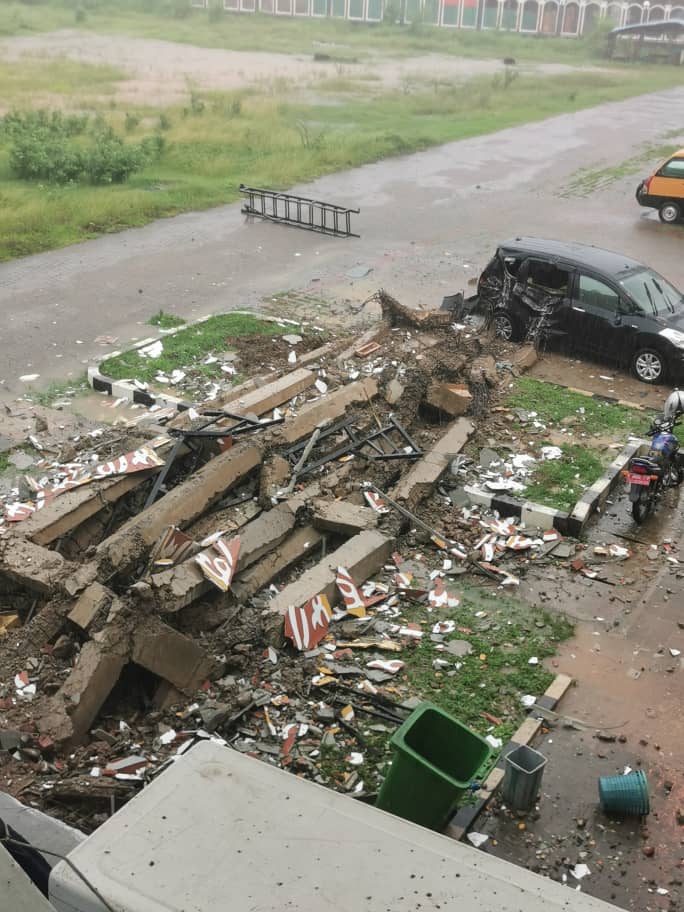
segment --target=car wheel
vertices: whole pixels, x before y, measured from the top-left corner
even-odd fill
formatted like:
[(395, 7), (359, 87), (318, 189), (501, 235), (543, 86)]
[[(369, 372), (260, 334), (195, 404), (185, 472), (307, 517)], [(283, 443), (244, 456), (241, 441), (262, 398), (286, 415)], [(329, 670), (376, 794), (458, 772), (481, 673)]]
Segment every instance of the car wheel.
[(637, 188), (635, 195), (637, 202), (641, 203), (641, 197), (643, 190), (644, 192), (645, 181), (641, 181)]
[(494, 323), (496, 335), (505, 341), (511, 341), (515, 342), (520, 340), (522, 336), (518, 322), (511, 315), (504, 311), (500, 311), (494, 315)]
[(662, 204), (659, 209), (659, 217), (661, 221), (667, 224), (671, 224), (675, 223), (680, 219), (681, 213), (679, 205), (671, 200)]
[(642, 349), (637, 351), (632, 360), (632, 369), (637, 378), (645, 383), (654, 384), (664, 380), (665, 370), (664, 360), (661, 354), (654, 350), (650, 349)]

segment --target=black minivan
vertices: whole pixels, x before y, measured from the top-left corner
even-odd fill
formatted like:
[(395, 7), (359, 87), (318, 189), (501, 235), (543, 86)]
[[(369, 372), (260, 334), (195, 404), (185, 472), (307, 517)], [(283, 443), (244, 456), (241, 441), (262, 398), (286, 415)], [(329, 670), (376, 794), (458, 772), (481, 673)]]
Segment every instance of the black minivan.
[(478, 281), (478, 309), (492, 318), (498, 334), (508, 341), (539, 338), (564, 340), (580, 350), (630, 367), (639, 380), (651, 384), (680, 378), (684, 373), (684, 295), (670, 283), (648, 267), (623, 255), (591, 246), (530, 237), (519, 237), (500, 245)]

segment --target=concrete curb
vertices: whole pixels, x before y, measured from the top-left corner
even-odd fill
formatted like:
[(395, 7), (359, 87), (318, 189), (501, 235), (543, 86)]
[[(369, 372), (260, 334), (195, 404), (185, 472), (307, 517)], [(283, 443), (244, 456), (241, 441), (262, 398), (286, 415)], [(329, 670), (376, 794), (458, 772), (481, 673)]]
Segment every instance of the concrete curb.
[[(134, 404), (140, 404), (148, 407), (157, 406), (174, 409), (178, 412), (185, 411), (191, 407), (191, 403), (171, 394), (150, 392), (148, 384), (133, 380), (116, 380), (103, 374), (101, 370), (101, 362), (87, 368), (87, 382), (95, 392), (101, 392), (113, 397), (125, 399)], [(212, 317), (221, 314), (212, 314), (159, 333), (155, 336), (146, 338), (137, 342), (125, 351), (137, 351), (157, 341), (161, 341), (182, 331), (204, 323)], [(225, 313), (248, 315), (253, 316), (265, 322), (280, 323), (291, 323), (293, 327), (299, 326), (299, 322), (265, 315), (256, 311), (236, 310)], [(122, 355), (124, 351), (115, 351), (108, 354), (106, 360)]]
[[(458, 841), (463, 838), (478, 816), (486, 807), (503, 780), (505, 767), (505, 757), (511, 750), (522, 745), (529, 746), (539, 732), (544, 721), (535, 717), (533, 708), (526, 719), (503, 748), (498, 761), (477, 793), (479, 797), (476, 804), (461, 808), (454, 816), (443, 834)], [(562, 698), (573, 683), (573, 678), (563, 674), (558, 674), (549, 686), (542, 697), (537, 700), (537, 705), (544, 709), (554, 711)]]
[(604, 505), (607, 498), (618, 482), (622, 470), (645, 441), (637, 440), (626, 445), (620, 453), (609, 465), (599, 479), (586, 490), (571, 512), (557, 510), (546, 506), (504, 495), (491, 494), (468, 484), (463, 488), (472, 503), (481, 505), (506, 517), (518, 517), (525, 525), (547, 529), (553, 528), (564, 534), (576, 537), (581, 534), (592, 515)]

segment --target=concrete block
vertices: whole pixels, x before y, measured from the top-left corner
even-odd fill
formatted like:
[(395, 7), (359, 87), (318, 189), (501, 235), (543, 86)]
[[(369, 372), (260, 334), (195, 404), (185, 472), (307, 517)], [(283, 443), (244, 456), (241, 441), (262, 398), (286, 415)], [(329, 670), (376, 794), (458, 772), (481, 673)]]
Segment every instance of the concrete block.
[(518, 349), (513, 356), (512, 361), (513, 365), (521, 371), (525, 371), (531, 368), (538, 360), (538, 354), (534, 344), (525, 344)]
[(175, 705), (181, 704), (186, 701), (185, 695), (169, 682), (162, 679), (154, 694), (152, 701), (158, 710), (165, 711)]
[(572, 686), (573, 680), (570, 676), (563, 674), (557, 674), (554, 680), (545, 692), (545, 696), (549, 697), (557, 702), (560, 701), (570, 687)]
[(132, 661), (162, 678), (185, 693), (191, 694), (214, 670), (216, 664), (195, 641), (179, 633), (155, 618), (150, 618), (133, 632)]
[(41, 731), (50, 733), (56, 740), (75, 744), (83, 740), (116, 682), (127, 660), (127, 643), (107, 644), (91, 639), (82, 648), (76, 664), (49, 705), (49, 711), (37, 722)]
[(326, 344), (308, 352), (297, 355), (297, 363), (301, 366), (305, 366), (321, 360), (333, 352), (336, 346), (334, 343), (326, 343)]
[(449, 426), (446, 432), (434, 445), (410, 470), (393, 490), (391, 495), (394, 499), (406, 502), (410, 509), (414, 508), (420, 501), (430, 493), (453, 456), (459, 453), (475, 429), (467, 418), (459, 418)]
[(100, 481), (66, 492), (29, 517), (21, 523), (21, 533), (37, 544), (45, 546), (49, 545), (65, 534), (74, 530), (109, 504), (112, 504), (148, 480), (150, 473), (146, 471)]
[(297, 529), (281, 544), (272, 552), (263, 557), (260, 561), (238, 575), (232, 585), (231, 590), (238, 601), (243, 601), (256, 593), (269, 584), (283, 571), (305, 557), (309, 553), (319, 546), (324, 536), (312, 526), (305, 526)]
[(541, 727), (541, 721), (530, 717), (526, 719), (512, 736), (511, 741), (517, 744), (529, 745), (538, 733)]
[(351, 405), (365, 402), (377, 395), (378, 389), (377, 381), (373, 378), (366, 378), (347, 385), (327, 395), (320, 400), (309, 405), (305, 405), (299, 412), (296, 418), (286, 420), (283, 426), (276, 432), (278, 437), (288, 443), (294, 443), (311, 435), (317, 426), (323, 421), (331, 422), (343, 416)]
[(362, 531), (371, 529), (377, 526), (379, 514), (370, 508), (353, 504), (346, 501), (333, 501), (321, 499), (312, 501), (313, 523), (316, 528), (342, 535), (352, 536)]
[(472, 402), (472, 397), (466, 385), (432, 382), (429, 387), (426, 396), (426, 402), (433, 407), (453, 417), (464, 415), (468, 410)]
[(489, 774), (484, 784), (484, 789), (490, 793), (494, 792), (501, 784), (505, 774), (505, 770), (498, 767), (494, 767)]
[(77, 565), (66, 560), (58, 553), (15, 536), (5, 539), (0, 547), (0, 572), (22, 586), (40, 595), (54, 594), (55, 588), (61, 588), (65, 578), (76, 571)]
[(267, 609), (284, 615), (290, 605), (301, 605), (319, 593), (324, 593), (332, 604), (338, 601), (338, 593), (335, 581), (337, 566), (343, 566), (348, 569), (355, 583), (359, 584), (365, 581), (383, 565), (390, 554), (393, 546), (393, 541), (376, 530), (362, 532), (348, 540), (345, 544), (327, 556), (272, 598)]
[(251, 392), (246, 393), (231, 402), (230, 411), (240, 414), (254, 413), (261, 416), (287, 401), (312, 386), (316, 378), (316, 374), (303, 368), (299, 368)]
[(387, 385), (385, 390), (384, 397), (388, 404), (395, 405), (400, 399), (404, 391), (404, 386), (398, 379), (394, 378)]
[(245, 440), (211, 460), (198, 471), (138, 515), (127, 522), (97, 547), (97, 562), (106, 579), (114, 574), (129, 569), (143, 558), (165, 528), (170, 525), (187, 526), (204, 513), (211, 504), (225, 495), (235, 483), (241, 480), (262, 461), (262, 449), (254, 443)]
[(82, 592), (73, 608), (68, 615), (68, 619), (82, 629), (86, 630), (101, 610), (108, 608), (114, 595), (111, 591), (97, 582), (93, 582), (89, 587)]

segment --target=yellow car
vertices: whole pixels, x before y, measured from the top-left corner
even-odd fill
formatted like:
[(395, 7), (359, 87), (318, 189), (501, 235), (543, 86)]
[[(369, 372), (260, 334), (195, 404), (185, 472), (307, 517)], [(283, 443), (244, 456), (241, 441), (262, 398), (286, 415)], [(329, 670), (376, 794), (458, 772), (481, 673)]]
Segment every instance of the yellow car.
[(681, 149), (660, 166), (651, 176), (641, 182), (637, 188), (636, 195), (637, 202), (642, 206), (657, 209), (661, 220), (666, 223), (671, 224), (680, 220), (684, 214), (684, 149)]

